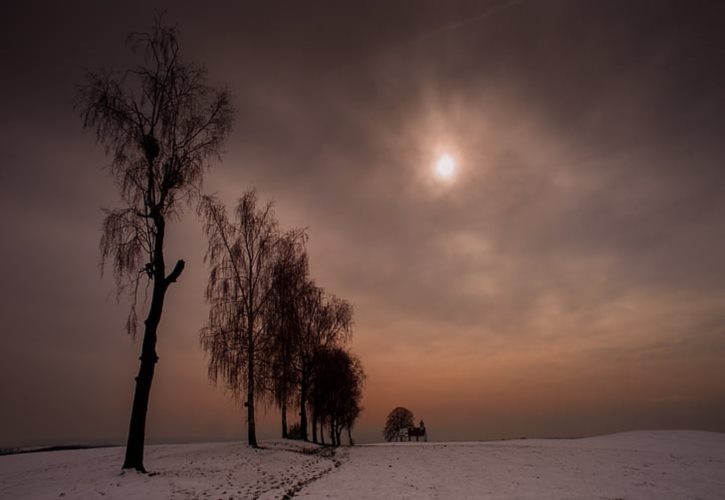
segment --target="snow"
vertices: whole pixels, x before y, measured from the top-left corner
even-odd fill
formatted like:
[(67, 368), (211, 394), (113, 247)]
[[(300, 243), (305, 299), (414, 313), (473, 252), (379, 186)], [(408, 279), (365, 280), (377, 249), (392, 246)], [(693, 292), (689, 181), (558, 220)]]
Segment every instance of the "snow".
[(528, 439), (490, 442), (412, 443), (366, 445), (334, 450), (283, 440), (264, 442), (261, 450), (252, 450), (242, 443), (220, 443), (148, 446), (145, 464), (155, 473), (147, 475), (119, 470), (124, 450), (120, 447), (21, 454), (0, 457), (0, 498), (176, 498), (260, 498), (267, 499), (294, 496), (306, 498), (425, 498), (648, 499), (725, 499), (725, 434), (693, 431), (640, 431), (599, 437), (576, 439)]
[(611, 499), (646, 499), (725, 498), (725, 434), (689, 431), (646, 431), (580, 439), (530, 439), (494, 442), (446, 443), (407, 443), (403, 446), (376, 445), (351, 449), (349, 460), (333, 475), (321, 479), (304, 490), (300, 496), (311, 498), (452, 498)]
[(145, 466), (153, 472), (148, 474), (120, 470), (124, 451), (123, 447), (50, 452), (0, 456), (0, 499), (18, 499), (86, 499), (93, 498), (116, 499), (140, 498), (149, 499), (174, 499), (197, 498), (221, 499), (236, 498), (282, 498), (334, 469), (337, 462), (325, 449), (294, 442), (273, 441), (264, 443), (264, 449), (254, 450), (242, 443), (220, 443), (147, 446), (145, 456)]

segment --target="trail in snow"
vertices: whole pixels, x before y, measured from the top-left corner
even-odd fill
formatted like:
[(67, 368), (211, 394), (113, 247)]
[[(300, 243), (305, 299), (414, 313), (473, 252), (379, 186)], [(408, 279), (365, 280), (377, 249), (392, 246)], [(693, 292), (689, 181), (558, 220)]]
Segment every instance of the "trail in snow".
[(340, 457), (320, 447), (289, 441), (264, 442), (261, 449), (254, 450), (241, 443), (223, 443), (147, 446), (145, 462), (151, 473), (146, 475), (120, 469), (124, 448), (109, 448), (22, 454), (0, 457), (0, 498), (25, 499), (91, 498), (118, 499), (138, 498), (153, 499), (211, 499), (248, 498), (271, 499), (288, 498), (306, 485), (332, 471), (339, 465)]

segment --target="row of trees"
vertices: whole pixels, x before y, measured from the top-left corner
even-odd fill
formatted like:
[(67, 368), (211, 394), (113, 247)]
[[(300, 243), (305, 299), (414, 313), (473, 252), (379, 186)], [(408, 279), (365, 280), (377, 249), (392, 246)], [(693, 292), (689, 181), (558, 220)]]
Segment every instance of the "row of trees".
[(201, 333), (201, 343), (209, 355), (209, 373), (214, 380), (222, 379), (235, 396), (247, 402), (249, 444), (256, 446), (254, 402), (268, 396), (281, 408), (285, 436), (287, 407), (299, 407), (302, 437), (307, 439), (307, 409), (311, 410), (314, 441), (318, 426), (328, 425), (334, 443), (339, 443), (342, 428), (350, 429), (360, 410), (361, 384), (364, 376), (359, 361), (344, 349), (353, 324), (351, 305), (326, 293), (309, 278), (303, 231), (280, 232), (270, 204), (259, 207), (253, 191), (241, 197), (232, 222), (217, 199), (200, 196), (202, 179), (212, 160), (220, 157), (222, 146), (231, 130), (233, 111), (227, 91), (208, 85), (205, 68), (181, 58), (176, 31), (157, 20), (150, 32), (130, 35), (129, 43), (142, 56), (139, 64), (122, 72), (108, 70), (88, 71), (77, 92), (76, 105), (85, 129), (93, 131), (111, 158), (110, 172), (119, 189), (122, 207), (105, 212), (101, 242), (103, 264), (111, 262), (119, 293), (129, 291), (132, 304), (126, 327), (135, 336), (137, 323), (136, 308), (139, 284), (145, 281), (152, 289), (143, 331), (142, 347), (123, 467), (144, 471), (143, 454), (147, 410), (157, 357), (156, 344), (166, 293), (181, 276), (186, 263), (179, 259), (169, 272), (166, 265), (166, 223), (179, 218), (184, 205), (197, 205), (209, 243), (207, 258), (211, 268), (206, 297), (210, 304), (209, 320)]
[(199, 208), (208, 242), (206, 257), (211, 269), (205, 296), (210, 305), (209, 319), (201, 332), (201, 343), (209, 357), (209, 374), (213, 381), (222, 381), (230, 392), (247, 407), (248, 439), (250, 445), (257, 446), (255, 419), (255, 402), (265, 398), (271, 399), (281, 410), (282, 437), (288, 437), (287, 414), (290, 407), (299, 408), (300, 438), (308, 440), (308, 410), (311, 410), (312, 438), (317, 443), (318, 428), (328, 427), (332, 444), (340, 444), (341, 431), (346, 428), (351, 441), (351, 429), (361, 410), (362, 385), (364, 373), (358, 359), (345, 349), (352, 328), (352, 308), (349, 303), (325, 292), (310, 277), (305, 243), (308, 237), (303, 230), (280, 231), (271, 203), (259, 204), (255, 191), (249, 191), (240, 198), (231, 220), (223, 204), (213, 197), (203, 196)]

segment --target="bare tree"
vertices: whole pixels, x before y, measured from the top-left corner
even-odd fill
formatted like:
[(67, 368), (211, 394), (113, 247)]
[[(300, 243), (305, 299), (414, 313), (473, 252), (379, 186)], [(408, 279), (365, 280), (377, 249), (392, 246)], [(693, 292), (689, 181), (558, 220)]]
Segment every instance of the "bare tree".
[(272, 293), (272, 284), (276, 250), (280, 237), (271, 202), (258, 208), (256, 193), (251, 191), (244, 194), (236, 206), (234, 223), (230, 222), (225, 209), (215, 198), (204, 196), (198, 210), (204, 221), (204, 232), (208, 239), (206, 259), (210, 266), (210, 274), (205, 297), (210, 304), (209, 320), (201, 332), (201, 344), (209, 356), (209, 374), (212, 380), (223, 379), (227, 387), (236, 398), (247, 397), (243, 404), (247, 407), (248, 441), (253, 448), (257, 446), (255, 422), (255, 399), (263, 395), (266, 388), (264, 379), (268, 338), (268, 326), (264, 313)]
[(78, 87), (76, 106), (82, 118), (84, 129), (91, 129), (112, 159), (109, 171), (119, 186), (123, 207), (106, 211), (100, 247), (103, 263), (111, 260), (119, 294), (130, 290), (132, 303), (126, 326), (128, 332), (135, 336), (137, 320), (136, 310), (138, 283), (145, 278), (152, 287), (151, 299), (146, 320), (124, 463), (123, 467), (144, 471), (143, 454), (147, 409), (157, 356), (156, 350), (157, 332), (168, 287), (178, 279), (184, 268), (184, 260), (179, 260), (167, 275), (164, 248), (167, 221), (179, 216), (184, 201), (188, 201), (197, 190), (211, 159), (219, 156), (221, 146), (230, 129), (233, 111), (227, 93), (208, 86), (205, 69), (181, 59), (176, 30), (162, 25), (158, 19), (149, 33), (132, 34), (129, 38), (133, 49), (143, 53), (143, 63), (123, 73), (109, 71), (87, 72), (84, 83)]
[(362, 386), (365, 376), (363, 369), (358, 358), (341, 347), (320, 349), (315, 359), (313, 386), (311, 390), (311, 404), (314, 413), (321, 424), (324, 422), (328, 426), (332, 445), (338, 447), (341, 443), (341, 434), (343, 429), (347, 428), (349, 441), (353, 445), (351, 429), (361, 410)]
[(279, 240), (276, 258), (272, 273), (272, 292), (266, 313), (270, 337), (268, 357), (270, 372), (271, 390), (275, 403), (280, 408), (282, 435), (283, 439), (288, 437), (287, 418), (287, 410), (292, 401), (298, 382), (297, 373), (294, 368), (295, 354), (299, 346), (300, 333), (299, 310), (299, 302), (308, 278), (308, 261), (305, 249), (306, 235), (303, 231), (289, 231)]
[[(308, 425), (307, 408), (314, 375), (314, 363), (318, 352), (322, 349), (343, 345), (351, 335), (353, 307), (346, 301), (327, 294), (313, 283), (309, 281), (300, 297), (299, 312), (299, 346), (296, 351), (295, 368), (297, 370), (301, 432), (304, 440), (308, 440), (307, 423)], [(317, 443), (317, 420), (313, 412), (312, 426), (313, 434), (313, 441)]]
[(400, 431), (414, 426), (414, 417), (412, 412), (406, 408), (402, 407), (397, 407), (391, 411), (387, 417), (385, 427), (383, 431), (384, 438), (388, 441), (394, 441), (400, 437)]
[(346, 386), (344, 390), (345, 397), (342, 402), (340, 421), (341, 425), (347, 430), (348, 439), (350, 447), (354, 445), (352, 434), (352, 429), (361, 413), (363, 409), (362, 404), (362, 390), (366, 375), (358, 357), (348, 352), (349, 362), (347, 370)]

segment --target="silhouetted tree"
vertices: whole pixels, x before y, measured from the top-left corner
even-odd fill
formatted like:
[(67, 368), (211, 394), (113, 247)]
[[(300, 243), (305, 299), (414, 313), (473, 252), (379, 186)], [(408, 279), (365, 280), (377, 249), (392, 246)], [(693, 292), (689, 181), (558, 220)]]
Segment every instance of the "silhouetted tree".
[[(307, 424), (308, 426), (307, 409), (311, 389), (313, 384), (314, 364), (317, 353), (322, 349), (343, 345), (350, 335), (352, 326), (352, 307), (348, 302), (331, 295), (327, 295), (323, 290), (309, 281), (300, 296), (299, 309), (299, 345), (295, 355), (295, 369), (297, 370), (300, 414), (300, 423), (303, 439), (308, 440)], [(317, 421), (313, 410), (313, 441), (317, 443)]]
[(340, 435), (344, 428), (348, 428), (348, 437), (352, 446), (351, 429), (361, 410), (360, 403), (362, 396), (362, 386), (365, 375), (358, 358), (340, 347), (319, 349), (315, 359), (313, 385), (311, 392), (311, 405), (316, 416), (322, 427), (322, 422), (326, 423), (329, 429), (332, 445), (338, 447), (341, 443)]
[(414, 420), (413, 413), (405, 407), (397, 407), (391, 411), (387, 417), (385, 426), (383, 433), (385, 440), (389, 442), (397, 439), (400, 435), (400, 431), (414, 426)]
[(205, 257), (211, 268), (206, 294), (210, 307), (209, 320), (201, 332), (201, 344), (209, 356), (209, 375), (212, 380), (224, 379), (227, 387), (236, 398), (246, 395), (248, 441), (251, 446), (257, 447), (254, 406), (255, 398), (264, 394), (265, 384), (264, 377), (267, 360), (268, 324), (264, 316), (264, 311), (271, 296), (275, 256), (280, 236), (271, 203), (259, 208), (255, 191), (250, 191), (243, 195), (236, 208), (234, 224), (229, 221), (224, 207), (212, 197), (203, 197), (199, 210), (204, 222), (204, 232), (208, 239), (208, 249)]
[(134, 50), (140, 49), (144, 57), (141, 64), (122, 73), (108, 71), (86, 72), (84, 83), (78, 87), (76, 106), (82, 118), (84, 129), (92, 129), (112, 159), (109, 171), (119, 186), (123, 207), (106, 211), (100, 247), (103, 263), (111, 260), (119, 294), (130, 290), (132, 303), (126, 326), (128, 332), (135, 335), (137, 321), (136, 300), (139, 281), (146, 277), (152, 285), (151, 301), (146, 319), (124, 463), (123, 467), (144, 471), (143, 454), (147, 409), (157, 356), (156, 350), (157, 332), (168, 287), (178, 279), (184, 268), (184, 260), (179, 260), (167, 275), (164, 248), (167, 221), (179, 216), (184, 201), (188, 201), (197, 190), (210, 159), (220, 156), (220, 148), (230, 129), (232, 117), (232, 109), (226, 92), (208, 87), (204, 68), (181, 59), (176, 30), (162, 25), (157, 19), (150, 33), (133, 34), (129, 38)]
[(348, 353), (350, 359), (348, 384), (345, 392), (346, 396), (343, 402), (340, 415), (340, 424), (347, 430), (349, 445), (354, 446), (352, 434), (352, 429), (356, 422), (362, 411), (362, 389), (366, 376), (359, 358), (352, 354)]
[(299, 345), (300, 332), (299, 311), (299, 302), (308, 278), (308, 261), (304, 245), (307, 238), (304, 232), (298, 230), (289, 232), (280, 239), (272, 272), (272, 289), (266, 312), (266, 316), (270, 335), (268, 358), (270, 371), (271, 389), (275, 403), (280, 409), (281, 416), (282, 438), (288, 438), (287, 419), (287, 409), (295, 394), (298, 382), (297, 373), (294, 367), (295, 355)]

